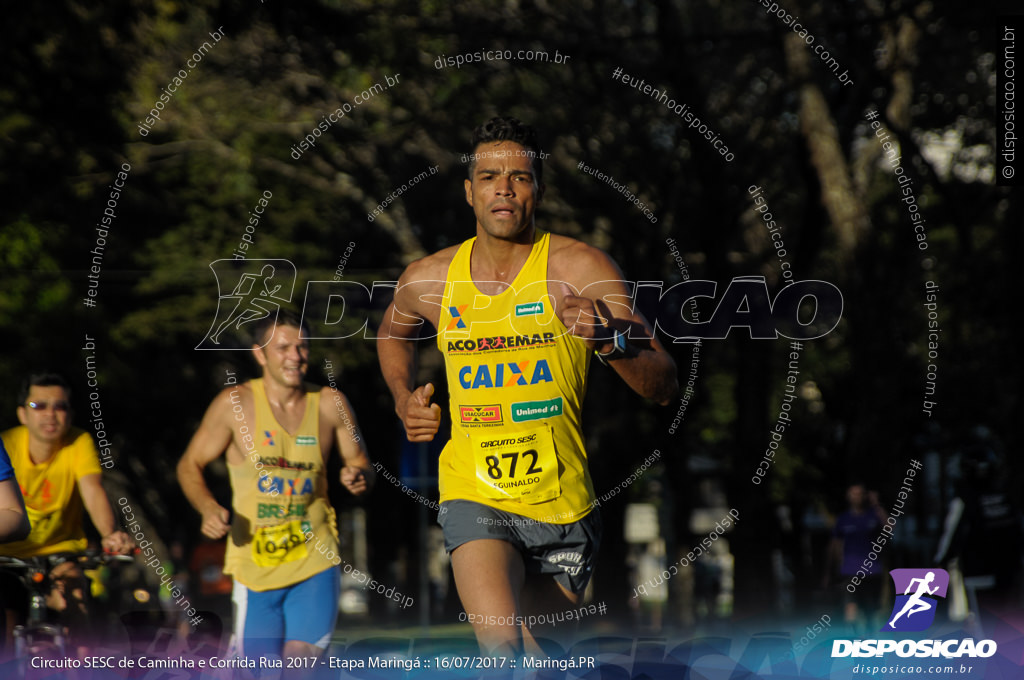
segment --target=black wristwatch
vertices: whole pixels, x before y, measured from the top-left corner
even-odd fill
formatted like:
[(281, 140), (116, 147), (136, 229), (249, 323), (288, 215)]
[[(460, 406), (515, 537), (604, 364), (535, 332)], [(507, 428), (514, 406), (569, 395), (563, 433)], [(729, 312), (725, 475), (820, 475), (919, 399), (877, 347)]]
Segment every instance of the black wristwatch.
[(610, 361), (622, 358), (631, 358), (636, 356), (638, 352), (628, 341), (625, 333), (615, 330), (612, 339), (613, 345), (611, 350), (605, 353), (594, 352), (598, 359), (606, 365)]

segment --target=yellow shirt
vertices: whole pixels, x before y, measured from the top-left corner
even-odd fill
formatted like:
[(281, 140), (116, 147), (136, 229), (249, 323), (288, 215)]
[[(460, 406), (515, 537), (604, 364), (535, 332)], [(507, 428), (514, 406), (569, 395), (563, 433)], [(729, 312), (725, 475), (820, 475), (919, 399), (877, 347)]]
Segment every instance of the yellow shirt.
[(277, 422), (270, 408), (262, 378), (250, 381), (256, 413), (236, 413), (243, 436), (243, 452), (247, 456), (241, 463), (228, 465), (233, 497), (233, 520), (226, 551), (224, 571), (252, 590), (262, 591), (286, 587), (304, 580), (338, 563), (338, 541), (335, 513), (327, 498), (327, 479), (319, 437), (319, 391), (307, 393), (304, 416), (297, 431), (291, 435)]
[(29, 433), (26, 426), (18, 426), (0, 434), (8, 451), (25, 501), (27, 513), (32, 527), (30, 535), (25, 540), (0, 545), (0, 554), (17, 557), (26, 557), (64, 552), (83, 551), (88, 546), (83, 523), (84, 505), (77, 486), (78, 480), (87, 475), (101, 473), (98, 454), (91, 435), (78, 428), (70, 428), (67, 437), (68, 444), (47, 461), (40, 464), (33, 463), (29, 454)]
[(590, 353), (582, 340), (570, 335), (556, 314), (547, 287), (547, 269), (550, 234), (538, 231), (531, 253), (510, 288), (495, 296), (484, 295), (474, 284), (470, 270), (470, 257), (476, 238), (463, 242), (448, 269), (436, 341), (445, 358), (453, 436), (442, 452), (439, 463), (440, 500), (469, 500), (544, 522), (562, 524), (577, 521), (591, 511), (594, 494), (581, 433), (581, 405), (585, 392)]

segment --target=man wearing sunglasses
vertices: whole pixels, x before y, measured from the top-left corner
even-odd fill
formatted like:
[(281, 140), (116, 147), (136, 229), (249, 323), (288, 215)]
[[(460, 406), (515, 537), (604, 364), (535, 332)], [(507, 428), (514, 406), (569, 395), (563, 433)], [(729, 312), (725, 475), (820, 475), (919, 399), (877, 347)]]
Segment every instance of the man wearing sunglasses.
[[(102, 546), (105, 551), (126, 554), (135, 546), (132, 539), (117, 527), (114, 514), (101, 482), (101, 470), (97, 450), (90, 433), (71, 426), (70, 388), (62, 377), (55, 374), (32, 375), (22, 386), (16, 413), (21, 424), (0, 434), (7, 450), (24, 499), (31, 525), (31, 532), (25, 540), (0, 545), (0, 555), (23, 558), (66, 552), (79, 552), (87, 547), (83, 511), (87, 513), (102, 538)], [(53, 569), (50, 576), (55, 584), (47, 599), (48, 608), (65, 612), (69, 626), (84, 621), (86, 583), (80, 570), (74, 563), (64, 562)], [(14, 609), (25, 608), (25, 598), (4, 587), (5, 606)]]

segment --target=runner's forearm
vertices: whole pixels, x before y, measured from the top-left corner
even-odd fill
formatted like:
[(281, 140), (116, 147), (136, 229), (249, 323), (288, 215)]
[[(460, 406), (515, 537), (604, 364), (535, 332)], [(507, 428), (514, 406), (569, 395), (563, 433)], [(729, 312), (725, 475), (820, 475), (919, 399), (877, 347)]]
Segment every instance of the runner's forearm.
[(31, 528), (29, 522), (25, 513), (20, 511), (8, 508), (4, 508), (0, 510), (0, 542), (20, 540), (28, 536)]
[(80, 480), (80, 491), (83, 502), (93, 524), (103, 539), (118, 529), (113, 512), (102, 486), (99, 481), (99, 475), (93, 480), (88, 476)]
[(638, 394), (666, 406), (679, 391), (675, 361), (665, 351), (650, 350), (644, 349), (636, 357), (617, 359), (610, 363), (623, 380)]
[(24, 506), (24, 502), (15, 478), (11, 478), (0, 482), (0, 523), (0, 542), (20, 540), (28, 536), (31, 530), (31, 526)]
[(179, 483), (186, 498), (196, 511), (204, 515), (214, 506), (220, 506), (207, 486), (203, 477), (202, 469), (192, 462), (184, 458), (177, 465), (177, 475)]
[(412, 341), (398, 338), (385, 337), (378, 340), (377, 348), (382, 374), (395, 402), (396, 413), (410, 396), (415, 386), (413, 380), (416, 368), (416, 349)]

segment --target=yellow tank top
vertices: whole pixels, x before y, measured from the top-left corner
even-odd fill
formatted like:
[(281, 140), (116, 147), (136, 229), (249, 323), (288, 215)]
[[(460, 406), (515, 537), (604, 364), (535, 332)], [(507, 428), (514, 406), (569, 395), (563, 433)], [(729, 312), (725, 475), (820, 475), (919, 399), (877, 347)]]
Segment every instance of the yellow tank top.
[(439, 464), (440, 500), (469, 500), (544, 522), (562, 524), (576, 521), (591, 511), (594, 494), (581, 433), (581, 405), (585, 392), (590, 353), (582, 340), (570, 335), (556, 314), (546, 285), (550, 234), (538, 231), (531, 253), (510, 288), (495, 296), (484, 295), (473, 283), (469, 261), (476, 238), (463, 242), (449, 266), (438, 328), (437, 345), (445, 356), (453, 436), (441, 453)]
[(267, 399), (262, 379), (250, 380), (255, 407), (255, 414), (236, 412), (246, 457), (241, 463), (228, 465), (233, 497), (233, 520), (225, 558), (225, 571), (251, 590), (262, 591), (285, 587), (304, 580), (334, 565), (337, 559), (338, 541), (335, 513), (327, 498), (327, 480), (319, 438), (319, 392), (307, 392), (304, 418), (295, 434), (289, 434), (275, 419)]
[(29, 450), (29, 433), (27, 427), (20, 426), (3, 432), (2, 439), (7, 449), (25, 502), (27, 514), (31, 524), (31, 533), (25, 540), (0, 545), (0, 555), (27, 557), (64, 552), (77, 552), (87, 549), (87, 540), (84, 528), (84, 504), (78, 489), (78, 481), (84, 476), (101, 473), (98, 454), (91, 435), (78, 428), (71, 428), (66, 438), (67, 444), (45, 463), (37, 464), (32, 461)]

